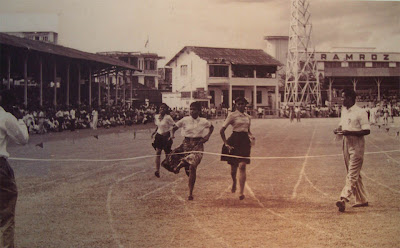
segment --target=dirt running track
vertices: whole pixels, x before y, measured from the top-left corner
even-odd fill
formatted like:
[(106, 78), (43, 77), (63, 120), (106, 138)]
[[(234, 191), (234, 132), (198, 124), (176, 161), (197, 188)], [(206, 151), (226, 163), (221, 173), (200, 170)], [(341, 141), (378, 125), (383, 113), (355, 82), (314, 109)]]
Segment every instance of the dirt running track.
[[(154, 151), (151, 145), (149, 126), (136, 128), (136, 138), (133, 128), (117, 128), (112, 131), (100, 129), (96, 131), (65, 132), (58, 134), (34, 135), (27, 146), (12, 146), (10, 163), (15, 170), (19, 192), (16, 217), (16, 247), (223, 247), (398, 247), (400, 242), (400, 139), (395, 133), (400, 130), (400, 119), (395, 119), (388, 132), (384, 127), (373, 126), (371, 135), (366, 138), (366, 153), (362, 177), (370, 196), (368, 208), (352, 208), (348, 205), (345, 213), (338, 213), (335, 203), (345, 182), (345, 171), (340, 141), (335, 141), (332, 131), (339, 119), (303, 119), (301, 123), (291, 123), (286, 119), (254, 119), (251, 127), (257, 139), (252, 151), (253, 159), (247, 169), (247, 183), (245, 191), (246, 199), (240, 202), (237, 194), (231, 194), (230, 168), (215, 155), (205, 154), (199, 168), (194, 194), (194, 201), (188, 201), (187, 177), (184, 172), (177, 175), (162, 170), (160, 179), (154, 178)], [(219, 132), (222, 122), (213, 120), (216, 130), (205, 147), (206, 152), (219, 153), (222, 145)], [(173, 147), (181, 143), (182, 139), (178, 131)], [(35, 146), (42, 141), (44, 147)], [(19, 158), (30, 158), (26, 162)]]

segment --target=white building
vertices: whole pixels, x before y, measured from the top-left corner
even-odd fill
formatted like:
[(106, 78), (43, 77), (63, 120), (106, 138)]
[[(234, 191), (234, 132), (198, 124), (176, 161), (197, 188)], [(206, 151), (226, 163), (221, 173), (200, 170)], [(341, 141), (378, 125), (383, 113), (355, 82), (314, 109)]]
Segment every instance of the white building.
[(227, 107), (232, 108), (232, 101), (237, 97), (242, 96), (246, 98), (254, 109), (260, 107), (273, 110), (277, 108), (279, 104), (278, 78), (276, 74), (278, 67), (283, 65), (274, 58), (260, 49), (243, 49), (200, 47), (186, 46), (173, 57), (166, 65), (172, 68), (172, 93), (163, 93), (163, 102), (167, 103), (170, 107), (188, 107), (192, 101), (202, 101), (205, 106), (216, 107)]

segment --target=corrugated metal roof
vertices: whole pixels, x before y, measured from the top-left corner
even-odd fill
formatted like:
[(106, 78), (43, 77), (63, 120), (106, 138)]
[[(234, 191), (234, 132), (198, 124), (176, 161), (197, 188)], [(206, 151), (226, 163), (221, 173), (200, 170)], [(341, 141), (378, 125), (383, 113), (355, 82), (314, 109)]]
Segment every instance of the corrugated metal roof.
[(196, 54), (201, 58), (209, 63), (227, 63), (241, 65), (262, 65), (279, 66), (283, 66), (279, 61), (268, 54), (261, 49), (248, 49), (226, 48), (200, 47), (190, 46), (186, 46), (171, 59), (166, 65), (168, 66), (180, 56), (183, 52), (188, 51), (194, 52)]
[(85, 52), (78, 50), (62, 46), (49, 43), (22, 38), (10, 35), (4, 33), (0, 33), (0, 46), (5, 45), (32, 50), (44, 53), (52, 54), (56, 55), (70, 58), (83, 60), (96, 62), (120, 67), (125, 69), (138, 70), (136, 67), (120, 60), (106, 56), (102, 55)]

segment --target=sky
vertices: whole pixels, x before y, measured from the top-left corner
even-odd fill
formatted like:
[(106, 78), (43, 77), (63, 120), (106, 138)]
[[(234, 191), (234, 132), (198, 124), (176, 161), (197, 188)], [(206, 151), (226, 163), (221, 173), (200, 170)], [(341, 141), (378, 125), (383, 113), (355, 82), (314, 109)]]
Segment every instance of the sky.
[[(58, 33), (59, 44), (88, 52), (120, 51), (125, 52), (148, 52), (155, 53), (166, 58), (158, 62), (160, 67), (164, 65), (185, 46), (199, 46), (265, 49), (267, 44), (263, 36), (288, 35), (290, 20), (290, 0), (32, 0), (0, 0), (0, 32), (11, 31), (54, 31)], [(375, 47), (376, 51), (389, 52), (400, 52), (400, 1), (333, 0), (309, 0), (312, 26), (312, 41), (318, 51), (328, 51), (334, 47)], [(147, 48), (144, 44), (149, 40)]]

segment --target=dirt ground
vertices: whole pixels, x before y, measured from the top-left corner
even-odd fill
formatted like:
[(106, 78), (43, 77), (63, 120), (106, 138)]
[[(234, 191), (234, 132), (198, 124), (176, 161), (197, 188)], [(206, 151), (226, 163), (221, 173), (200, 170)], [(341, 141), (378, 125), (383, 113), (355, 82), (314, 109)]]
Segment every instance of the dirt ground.
[[(345, 214), (338, 212), (335, 203), (345, 182), (345, 168), (341, 150), (341, 142), (335, 140), (332, 132), (339, 119), (316, 119), (304, 119), (299, 123), (290, 123), (288, 119), (253, 119), (252, 130), (256, 137), (256, 144), (252, 149), (252, 160), (247, 169), (246, 198), (240, 202), (238, 193), (231, 193), (230, 167), (213, 153), (220, 153), (222, 142), (218, 134), (223, 120), (212, 120), (216, 128), (209, 142), (205, 144), (205, 154), (198, 170), (193, 201), (187, 201), (188, 191), (188, 179), (184, 172), (176, 175), (162, 169), (160, 179), (154, 176), (154, 150), (151, 145), (150, 125), (111, 129), (87, 130), (32, 136), (28, 146), (12, 146), (9, 150), (11, 154), (10, 164), (15, 170), (19, 192), (16, 217), (16, 247), (219, 247), (398, 247), (400, 243), (400, 138), (395, 133), (400, 130), (400, 118), (390, 124), (389, 128), (373, 126), (370, 135), (366, 137), (366, 152), (362, 174), (365, 185), (369, 193), (369, 208), (353, 208), (348, 203)], [(182, 140), (178, 132), (173, 147), (179, 145)], [(42, 149), (38, 144), (43, 143)]]

